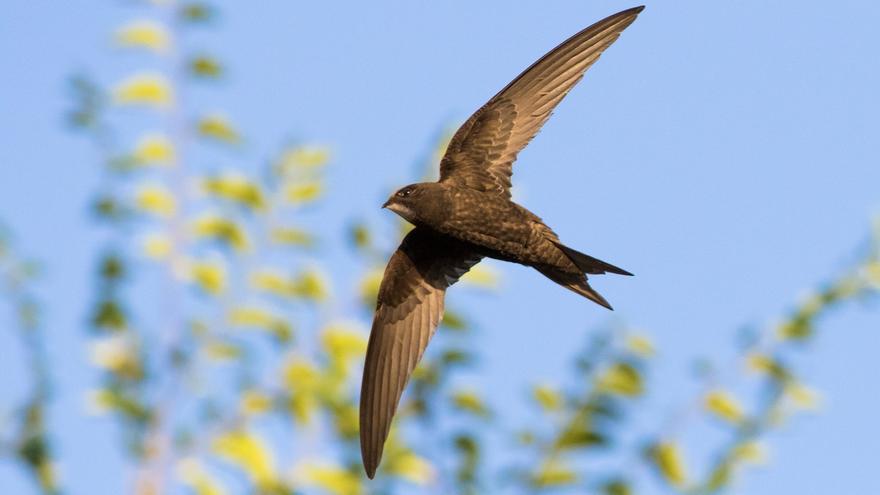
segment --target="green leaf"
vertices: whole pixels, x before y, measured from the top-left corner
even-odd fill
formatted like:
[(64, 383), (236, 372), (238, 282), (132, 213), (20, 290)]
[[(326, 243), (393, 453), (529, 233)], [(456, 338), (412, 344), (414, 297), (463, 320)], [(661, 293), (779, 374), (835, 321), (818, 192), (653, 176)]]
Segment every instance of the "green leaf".
[(603, 494), (608, 495), (632, 495), (633, 492), (628, 482), (624, 480), (620, 479), (616, 479), (608, 482), (603, 485), (601, 489)]
[(222, 76), (224, 72), (223, 66), (213, 57), (206, 55), (197, 55), (190, 59), (187, 65), (190, 73), (194, 76), (202, 78), (216, 79)]
[(530, 476), (530, 483), (533, 487), (540, 488), (569, 486), (577, 482), (578, 478), (576, 472), (561, 461), (557, 460), (548, 460), (534, 473)]
[(557, 447), (562, 450), (603, 446), (607, 444), (607, 438), (602, 434), (589, 428), (584, 425), (571, 425), (558, 439), (556, 443)]
[(179, 13), (180, 16), (184, 21), (192, 23), (203, 23), (211, 20), (216, 16), (216, 12), (214, 8), (207, 4), (202, 2), (190, 2), (181, 6)]
[(445, 366), (451, 366), (455, 365), (468, 364), (473, 361), (473, 356), (465, 351), (460, 349), (448, 349), (443, 351), (440, 357), (440, 362)]
[(455, 391), (451, 398), (453, 405), (459, 410), (470, 413), (481, 418), (487, 418), (491, 416), (491, 413), (480, 396), (476, 393), (472, 391)]
[(729, 484), (732, 472), (732, 467), (730, 463), (725, 462), (715, 468), (712, 472), (706, 484), (708, 491), (713, 493), (719, 491)]
[(369, 247), (371, 243), (371, 234), (367, 226), (361, 222), (351, 225), (349, 232), (349, 239), (355, 247), (360, 249)]
[(125, 276), (125, 266), (121, 258), (115, 254), (108, 254), (102, 259), (99, 271), (100, 276), (105, 280), (110, 281), (115, 281), (123, 279)]
[(96, 308), (92, 317), (92, 325), (99, 328), (111, 330), (120, 330), (126, 327), (127, 323), (125, 314), (119, 304), (114, 300), (108, 299), (100, 302)]
[(104, 196), (97, 199), (92, 206), (92, 209), (98, 217), (104, 220), (114, 221), (123, 219), (129, 212), (124, 206), (120, 205), (116, 198), (109, 196)]
[(461, 314), (455, 311), (447, 309), (443, 317), (441, 324), (447, 328), (454, 330), (465, 330), (467, 327), (467, 323)]

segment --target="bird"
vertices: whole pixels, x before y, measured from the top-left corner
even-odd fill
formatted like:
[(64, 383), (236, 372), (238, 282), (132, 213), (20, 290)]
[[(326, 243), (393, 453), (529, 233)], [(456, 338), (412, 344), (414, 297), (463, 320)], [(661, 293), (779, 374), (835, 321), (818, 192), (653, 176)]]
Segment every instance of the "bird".
[(361, 455), (368, 478), (375, 476), (392, 421), (404, 389), (441, 320), (446, 289), (485, 257), (531, 266), (552, 281), (610, 310), (612, 306), (588, 284), (587, 275), (612, 274), (633, 275), (628, 271), (568, 247), (538, 216), (511, 200), (511, 168), (519, 153), (534, 137), (562, 99), (583, 76), (585, 72), (645, 8), (640, 5), (612, 15), (580, 31), (540, 58), (468, 118), (454, 134), (441, 161), (439, 181), (407, 185), (394, 192), (383, 206), (414, 225), (387, 263), (380, 286), (365, 358), (359, 409)]

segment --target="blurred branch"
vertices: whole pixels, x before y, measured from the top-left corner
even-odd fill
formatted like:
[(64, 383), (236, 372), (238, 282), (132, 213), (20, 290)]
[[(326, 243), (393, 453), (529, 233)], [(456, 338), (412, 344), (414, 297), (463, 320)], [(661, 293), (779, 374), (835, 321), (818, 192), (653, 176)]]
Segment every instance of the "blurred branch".
[[(703, 373), (706, 382), (702, 396), (692, 402), (675, 416), (692, 417), (701, 411), (706, 420), (722, 427), (728, 432), (728, 439), (713, 453), (706, 455), (711, 461), (704, 475), (692, 478), (687, 478), (685, 464), (678, 450), (667, 450), (683, 432), (679, 427), (656, 435), (663, 441), (655, 441), (647, 451), (646, 460), (669, 485), (687, 493), (714, 494), (729, 490), (736, 474), (748, 466), (765, 462), (766, 453), (762, 438), (796, 411), (816, 409), (818, 400), (817, 393), (801, 382), (793, 364), (795, 354), (814, 338), (822, 320), (845, 304), (875, 296), (880, 288), (880, 251), (878, 241), (880, 232), (875, 231), (869, 247), (858, 262), (806, 297), (775, 325), (769, 326), (762, 332), (749, 336), (748, 343), (741, 351), (726, 380), (720, 381), (716, 372)], [(750, 401), (742, 401), (730, 392), (737, 382), (755, 389), (755, 398)], [(743, 379), (735, 370), (746, 368), (757, 378)], [(755, 404), (750, 412), (743, 404), (749, 402)], [(678, 425), (686, 427), (691, 423)]]

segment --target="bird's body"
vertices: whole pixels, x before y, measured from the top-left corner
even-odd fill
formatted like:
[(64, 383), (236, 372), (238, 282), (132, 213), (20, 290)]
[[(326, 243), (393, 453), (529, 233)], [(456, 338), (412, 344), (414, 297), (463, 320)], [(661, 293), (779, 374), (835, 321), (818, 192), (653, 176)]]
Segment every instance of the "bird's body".
[[(484, 250), (484, 256), (526, 264), (534, 258), (530, 253), (542, 237), (532, 226), (535, 221), (540, 224), (540, 219), (521, 206), (498, 195), (451, 185), (438, 183), (424, 183), (417, 186), (424, 191), (424, 200), (420, 199), (416, 216), (411, 217), (411, 222), (418, 227), (427, 228), (437, 232), (474, 245), (476, 249)], [(397, 205), (389, 205), (393, 211)]]
[(532, 267), (554, 282), (611, 310), (609, 303), (588, 284), (587, 275), (610, 273), (632, 275), (627, 271), (563, 245), (556, 234), (538, 216), (512, 201), (510, 192), (512, 167), (517, 155), (538, 132), (555, 107), (605, 49), (617, 39), (621, 31), (631, 24), (644, 7), (636, 7), (608, 17), (580, 32), (545, 55), (480, 108), (455, 133), (440, 164), (439, 182), (412, 184), (397, 191), (384, 205), (415, 226), (389, 260), (381, 283), (366, 357), (361, 396), (360, 414), (362, 455), (368, 476), (374, 477), (401, 393), (442, 317), (445, 290), (485, 256)]
[[(600, 261), (579, 266), (571, 249), (562, 245), (557, 235), (538, 216), (503, 195), (447, 184), (434, 182), (410, 186), (419, 197), (409, 205), (391, 204), (389, 208), (399, 213), (419, 228), (428, 229), (462, 242), (468, 249), (483, 256), (533, 267), (567, 288), (572, 282), (590, 292), (590, 298), (605, 306), (610, 307), (586, 282), (585, 273), (596, 274), (607, 272), (629, 275), (626, 271)], [(583, 278), (584, 284), (576, 283)]]

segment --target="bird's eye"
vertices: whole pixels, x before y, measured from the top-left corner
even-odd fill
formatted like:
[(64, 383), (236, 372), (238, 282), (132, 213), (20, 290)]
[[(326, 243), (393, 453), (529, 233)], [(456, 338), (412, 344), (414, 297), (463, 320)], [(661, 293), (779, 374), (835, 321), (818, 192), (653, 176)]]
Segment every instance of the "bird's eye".
[(397, 192), (397, 196), (402, 198), (405, 197), (409, 196), (413, 191), (413, 189), (411, 188), (404, 188)]

